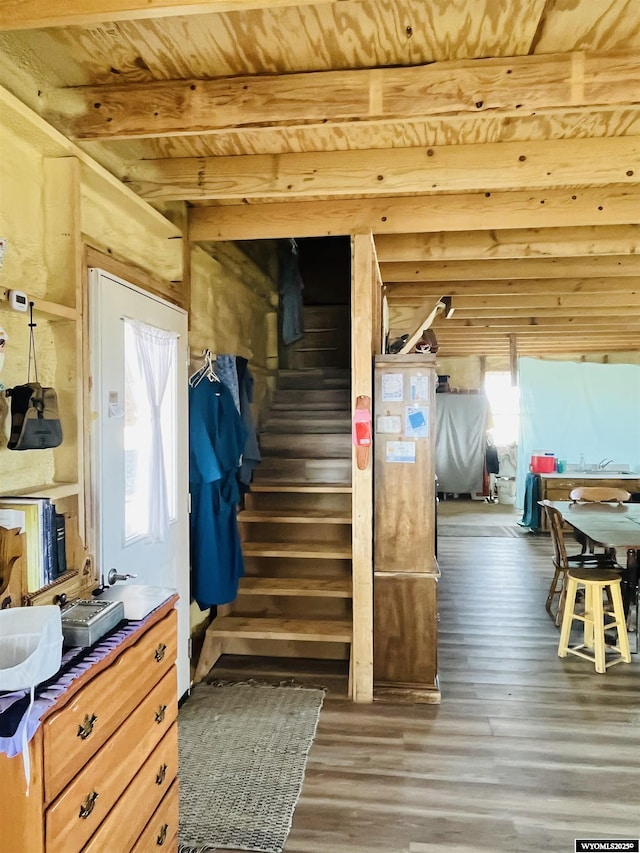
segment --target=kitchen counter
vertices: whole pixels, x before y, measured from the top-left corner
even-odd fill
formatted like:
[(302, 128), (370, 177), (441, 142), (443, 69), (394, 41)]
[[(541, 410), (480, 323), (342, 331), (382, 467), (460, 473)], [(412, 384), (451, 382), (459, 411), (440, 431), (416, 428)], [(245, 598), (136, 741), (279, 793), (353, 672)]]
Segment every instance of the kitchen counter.
[[(632, 473), (622, 474), (603, 470), (590, 472), (570, 471), (559, 473), (538, 474), (540, 481), (540, 500), (561, 501), (570, 501), (570, 493), (575, 487), (594, 485), (606, 487), (624, 489), (632, 494), (640, 493), (640, 473)], [(542, 513), (541, 524), (543, 530), (548, 530), (546, 513)]]
[(621, 480), (640, 480), (640, 473), (629, 472), (625, 473), (617, 473), (614, 471), (609, 472), (605, 469), (590, 472), (578, 471), (565, 471), (561, 473), (542, 473), (538, 475), (543, 479), (566, 480), (574, 480), (576, 479), (616, 481)]

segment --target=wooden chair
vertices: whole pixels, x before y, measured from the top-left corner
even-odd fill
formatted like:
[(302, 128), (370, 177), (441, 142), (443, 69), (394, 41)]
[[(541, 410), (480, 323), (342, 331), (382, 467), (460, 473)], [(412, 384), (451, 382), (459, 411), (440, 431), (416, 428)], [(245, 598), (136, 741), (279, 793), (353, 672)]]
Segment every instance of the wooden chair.
[[(572, 502), (583, 503), (597, 502), (598, 503), (615, 503), (619, 504), (630, 500), (631, 494), (622, 488), (594, 486), (596, 487), (583, 487), (575, 487), (570, 493), (569, 497)], [(583, 534), (576, 531), (574, 537), (581, 545), (581, 553), (584, 554), (588, 553), (593, 554), (595, 550), (595, 543)]]
[[(591, 661), (598, 673), (605, 673), (607, 668), (617, 663), (631, 661), (629, 645), (620, 587), (621, 581), (620, 576), (615, 572), (607, 570), (594, 571), (582, 568), (569, 570), (567, 574), (567, 592), (558, 649), (558, 656), (563, 657), (570, 653)], [(612, 629), (617, 630), (617, 645), (608, 647), (617, 655), (607, 661), (605, 654), (605, 631)], [(571, 628), (574, 620), (582, 621), (583, 625), (583, 642), (576, 645), (569, 645)], [(578, 585), (584, 586), (584, 609), (580, 612), (576, 610), (576, 600)], [(607, 595), (610, 607), (605, 610), (603, 604), (603, 590)], [(608, 621), (604, 621), (608, 617), (613, 617)]]
[(629, 492), (620, 488), (594, 486), (596, 487), (585, 487), (583, 486), (574, 488), (569, 495), (571, 501), (576, 502), (605, 502), (620, 503), (629, 501), (631, 496)]
[[(553, 564), (555, 570), (546, 601), (545, 608), (558, 626), (562, 623), (566, 592), (566, 574), (571, 568), (582, 567), (588, 571), (606, 569), (613, 570), (617, 567), (614, 559), (609, 555), (581, 554), (573, 556), (567, 556), (564, 534), (562, 514), (547, 500), (540, 502), (547, 515), (553, 548)], [(558, 596), (558, 605), (555, 615), (552, 611), (553, 601)]]

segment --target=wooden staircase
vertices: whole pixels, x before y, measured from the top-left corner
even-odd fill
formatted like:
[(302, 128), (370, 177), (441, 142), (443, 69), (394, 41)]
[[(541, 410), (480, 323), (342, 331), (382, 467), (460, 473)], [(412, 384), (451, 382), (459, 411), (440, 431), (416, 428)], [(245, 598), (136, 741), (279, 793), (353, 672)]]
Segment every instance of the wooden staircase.
[[(350, 372), (346, 367), (314, 366), (280, 370), (276, 392), (259, 438), (263, 460), (257, 469), (250, 493), (245, 498), (245, 509), (238, 514), (245, 561), (245, 577), (241, 580), (237, 600), (208, 626), (194, 681), (202, 680), (221, 654), (233, 654), (349, 660), (352, 635), (351, 518), (351, 467)], [(333, 360), (344, 364), (344, 333), (340, 329), (341, 341)], [(321, 361), (330, 361), (324, 349)]]

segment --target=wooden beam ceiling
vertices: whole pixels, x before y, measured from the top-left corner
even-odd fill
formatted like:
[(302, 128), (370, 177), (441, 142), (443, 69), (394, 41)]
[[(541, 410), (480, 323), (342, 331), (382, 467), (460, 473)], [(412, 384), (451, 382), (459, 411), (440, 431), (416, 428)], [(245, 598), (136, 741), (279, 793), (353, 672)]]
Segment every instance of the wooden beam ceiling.
[(383, 283), (421, 281), (435, 281), (521, 279), (559, 279), (573, 277), (590, 278), (628, 276), (637, 277), (640, 271), (640, 264), (637, 257), (632, 255), (595, 255), (584, 257), (466, 260), (380, 263)]
[(380, 235), (375, 239), (379, 262), (405, 262), (485, 259), (496, 258), (563, 257), (601, 255), (640, 255), (640, 226), (634, 225), (608, 226), (567, 227), (531, 229), (514, 229), (494, 231), (419, 233), (388, 235)]
[(477, 280), (402, 282), (390, 284), (387, 289), (388, 296), (395, 302), (406, 300), (417, 300), (424, 296), (444, 294), (451, 296), (466, 295), (494, 295), (498, 296), (529, 295), (533, 301), (541, 294), (598, 294), (605, 300), (611, 295), (622, 295), (632, 293), (640, 293), (640, 276), (622, 276), (609, 278), (519, 279), (500, 280), (502, 279)]
[(420, 66), (333, 71), (300, 74), (234, 77), (210, 80), (188, 79), (69, 88), (50, 94), (47, 117), (73, 139), (118, 139), (205, 134), (240, 128), (317, 126), (374, 123), (431, 117), (462, 116), (520, 116), (543, 112), (592, 111), (593, 107), (630, 106), (639, 100), (640, 58), (637, 54), (600, 56), (577, 52), (565, 54), (440, 62)]
[(403, 194), (533, 189), (620, 184), (634, 186), (640, 182), (640, 138), (618, 137), (446, 146), (359, 151), (321, 152), (298, 154), (200, 158), (179, 158), (137, 162), (131, 168), (125, 182), (140, 196), (153, 201), (219, 199), (246, 199), (360, 196)]
[(558, 227), (570, 224), (577, 226), (640, 224), (640, 193), (637, 186), (623, 187), (612, 185), (607, 187), (572, 190), (548, 190), (540, 192), (479, 192), (463, 194), (447, 194), (410, 198), (337, 199), (326, 201), (228, 205), (195, 208), (190, 211), (189, 237), (194, 241), (258, 239), (298, 237), (331, 236), (370, 231), (376, 235), (412, 232), (471, 231), (491, 229)]
[(2, 0), (0, 11), (0, 30), (20, 30), (53, 27), (83, 26), (107, 22), (158, 18), (219, 12), (246, 11), (256, 9), (272, 9), (289, 6), (316, 5), (339, 2), (343, 0), (182, 0), (178, 3), (173, 0)]

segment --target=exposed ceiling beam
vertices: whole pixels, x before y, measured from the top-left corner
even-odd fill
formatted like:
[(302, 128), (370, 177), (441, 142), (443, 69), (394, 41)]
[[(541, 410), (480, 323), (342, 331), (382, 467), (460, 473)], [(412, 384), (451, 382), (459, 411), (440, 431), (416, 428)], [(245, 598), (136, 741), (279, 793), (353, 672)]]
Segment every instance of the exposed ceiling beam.
[(430, 194), (480, 190), (487, 191), (622, 184), (637, 185), (640, 181), (640, 137), (616, 137), (405, 148), (293, 154), (146, 160), (132, 164), (125, 182), (140, 196), (153, 201), (221, 199), (303, 199), (307, 197), (338, 197), (348, 195)]
[(608, 331), (640, 331), (640, 316), (628, 317), (623, 321), (618, 317), (604, 317), (593, 314), (593, 316), (555, 316), (496, 318), (484, 319), (477, 317), (466, 319), (457, 319), (455, 315), (445, 323), (437, 319), (433, 326), (437, 334), (441, 332), (455, 332), (467, 329), (480, 331), (486, 330), (494, 332), (507, 330), (512, 331), (530, 330), (535, 331), (552, 331), (556, 333), (566, 330), (581, 330), (586, 333)]
[(380, 264), (381, 275), (384, 283), (420, 281), (433, 281), (523, 279), (561, 279), (565, 277), (637, 277), (640, 271), (640, 262), (637, 256), (594, 256), (571, 258), (537, 258), (455, 261), (397, 262)]
[[(544, 317), (564, 316), (569, 310), (572, 316), (590, 317), (597, 312), (600, 316), (622, 318), (621, 322), (631, 315), (638, 314), (638, 305), (582, 305), (578, 306), (570, 305), (549, 306), (548, 304), (542, 307), (539, 305), (533, 306), (529, 303), (525, 303), (518, 306), (499, 304), (482, 306), (479, 300), (472, 304), (468, 303), (463, 308), (457, 298), (454, 304), (456, 311), (455, 316), (462, 320), (483, 318), (487, 320), (494, 318), (505, 318), (516, 317), (532, 319)], [(398, 311), (407, 311), (409, 317), (415, 309), (413, 303), (398, 307)], [(391, 308), (395, 307), (390, 303)]]
[(596, 189), (562, 190), (454, 194), (414, 198), (343, 199), (289, 203), (247, 204), (195, 208), (190, 211), (189, 236), (192, 241), (257, 239), (345, 235), (370, 231), (376, 234), (393, 234), (410, 232), (457, 231), (592, 225), (640, 224), (640, 193), (637, 187), (610, 186)]
[(471, 296), (456, 296), (454, 304), (457, 316), (465, 310), (473, 310), (512, 309), (525, 308), (531, 312), (532, 303), (536, 306), (536, 311), (543, 309), (548, 309), (557, 313), (567, 313), (567, 309), (571, 309), (588, 308), (595, 313), (606, 308), (616, 310), (620, 313), (626, 310), (633, 310), (637, 313), (640, 308), (640, 293), (633, 294), (616, 294), (605, 300), (601, 294), (540, 294), (535, 297), (507, 295), (501, 296), (487, 295)]
[(284, 75), (248, 76), (210, 80), (194, 79), (79, 87), (60, 90), (50, 94), (48, 118), (72, 138), (91, 140), (205, 134), (232, 129), (280, 126), (291, 127), (402, 120), (453, 115), (518, 116), (571, 109), (630, 105), (638, 101), (639, 55), (598, 55), (575, 53), (437, 62), (421, 66), (320, 72)]
[(620, 225), (599, 227), (520, 229), (489, 231), (485, 230), (468, 233), (451, 232), (447, 233), (380, 235), (375, 239), (379, 262), (464, 260), (498, 258), (553, 257), (570, 257), (594, 255), (611, 255), (640, 254), (640, 225)]
[(50, 27), (84, 26), (104, 22), (146, 19), (220, 12), (243, 11), (291, 6), (317, 5), (338, 2), (342, 0), (182, 0), (178, 3), (173, 0), (2, 0), (0, 11), (0, 30), (14, 30)]
[(439, 281), (396, 283), (390, 284), (387, 290), (388, 298), (395, 302), (407, 300), (417, 300), (431, 295), (436, 296), (443, 294), (454, 296), (461, 295), (499, 295), (503, 294), (536, 296), (540, 294), (566, 294), (570, 293), (583, 294), (601, 294), (605, 300), (610, 294), (640, 293), (640, 277), (602, 278), (530, 279), (517, 280), (477, 281), (476, 280), (448, 282)]
[[(597, 353), (628, 352), (636, 349), (629, 340), (604, 340), (572, 339), (562, 343), (541, 339), (534, 339), (530, 341), (517, 342), (519, 355), (534, 355), (547, 356), (551, 354), (560, 355), (574, 355), (578, 356), (588, 353)], [(493, 342), (480, 342), (476, 345), (472, 341), (450, 342), (439, 340), (438, 358), (452, 357), (457, 356), (462, 357), (474, 355), (505, 356), (509, 353), (509, 336), (505, 335)]]

